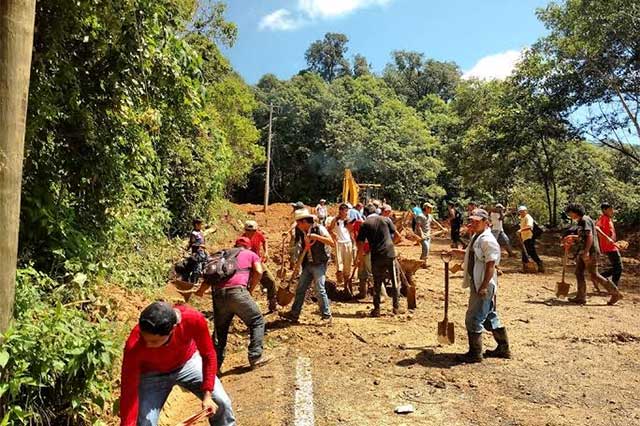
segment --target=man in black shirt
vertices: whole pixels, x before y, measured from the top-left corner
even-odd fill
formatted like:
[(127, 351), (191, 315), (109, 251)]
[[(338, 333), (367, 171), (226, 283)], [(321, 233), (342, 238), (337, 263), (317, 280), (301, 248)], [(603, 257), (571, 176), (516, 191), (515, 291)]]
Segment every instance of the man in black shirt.
[(394, 241), (400, 238), (391, 219), (375, 214), (375, 206), (370, 204), (365, 207), (366, 220), (361, 226), (357, 238), (357, 248), (358, 248), (356, 264), (361, 267), (364, 254), (364, 244), (366, 240), (369, 244), (371, 256), (372, 270), (374, 285), (374, 308), (370, 315), (373, 317), (380, 317), (380, 301), (381, 287), (388, 273), (391, 278), (392, 286), (393, 311), (396, 315), (399, 311), (398, 292), (394, 262), (396, 255)]
[(586, 289), (585, 270), (590, 274), (590, 278), (594, 283), (601, 284), (609, 293), (611, 297), (607, 304), (613, 305), (622, 298), (622, 295), (616, 287), (608, 280), (598, 273), (598, 259), (600, 252), (598, 240), (594, 221), (586, 214), (583, 206), (579, 204), (570, 204), (565, 211), (571, 218), (577, 222), (577, 235), (570, 235), (564, 238), (564, 243), (570, 246), (575, 244), (577, 248), (576, 267), (575, 272), (577, 280), (578, 291), (575, 297), (569, 300), (574, 303), (579, 304), (586, 304)]

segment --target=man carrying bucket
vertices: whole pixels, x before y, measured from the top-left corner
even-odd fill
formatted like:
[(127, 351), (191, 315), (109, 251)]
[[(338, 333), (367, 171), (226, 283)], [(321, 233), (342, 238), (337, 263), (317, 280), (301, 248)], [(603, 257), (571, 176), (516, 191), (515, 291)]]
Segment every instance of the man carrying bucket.
[(496, 266), (500, 263), (501, 252), (499, 244), (492, 233), (488, 213), (482, 209), (476, 209), (469, 217), (468, 231), (473, 235), (467, 250), (453, 249), (449, 253), (461, 256), (464, 255), (464, 276), (463, 287), (470, 287), (469, 303), (466, 315), (465, 321), (469, 342), (469, 351), (460, 357), (462, 362), (473, 363), (481, 362), (483, 358), (482, 349), (482, 334), (485, 329), (491, 331), (498, 345), (495, 350), (487, 350), (483, 356), (487, 357), (510, 358), (510, 350), (506, 330), (499, 318), (496, 308), (497, 280)]

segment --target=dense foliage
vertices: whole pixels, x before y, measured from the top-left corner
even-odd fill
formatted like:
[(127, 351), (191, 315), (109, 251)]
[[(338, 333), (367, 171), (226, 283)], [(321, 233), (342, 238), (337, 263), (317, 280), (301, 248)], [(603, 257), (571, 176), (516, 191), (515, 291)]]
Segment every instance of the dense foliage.
[(214, 207), (232, 187), (244, 184), (249, 170), (264, 160), (252, 114), (258, 105), (252, 91), (233, 70), (218, 48), (219, 43), (231, 45), (236, 37), (236, 26), (224, 20), (224, 6), (213, 1), (179, 0), (129, 1), (105, 0), (86, 1), (42, 0), (37, 5), (24, 167), (18, 280), (15, 321), (3, 338), (0, 348), (0, 424), (90, 424), (112, 400), (110, 370), (116, 345), (121, 339), (100, 306), (100, 283), (111, 281), (130, 286), (156, 287), (165, 283), (169, 260), (176, 251), (167, 237), (179, 236), (190, 227), (194, 215), (214, 221)]

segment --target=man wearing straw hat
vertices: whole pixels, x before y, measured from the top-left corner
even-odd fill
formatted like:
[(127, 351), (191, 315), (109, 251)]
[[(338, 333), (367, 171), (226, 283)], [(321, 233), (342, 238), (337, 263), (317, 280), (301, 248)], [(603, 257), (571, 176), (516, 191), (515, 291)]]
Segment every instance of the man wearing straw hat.
[(334, 247), (335, 243), (327, 229), (323, 226), (315, 223), (316, 217), (306, 209), (295, 211), (296, 226), (295, 231), (295, 241), (306, 253), (303, 259), (301, 273), (299, 278), (294, 301), (291, 310), (280, 314), (285, 319), (297, 323), (303, 307), (306, 291), (314, 280), (319, 301), (321, 316), (322, 320), (330, 323), (332, 318), (328, 296), (325, 288), (325, 284), (328, 260), (329, 260), (328, 247)]

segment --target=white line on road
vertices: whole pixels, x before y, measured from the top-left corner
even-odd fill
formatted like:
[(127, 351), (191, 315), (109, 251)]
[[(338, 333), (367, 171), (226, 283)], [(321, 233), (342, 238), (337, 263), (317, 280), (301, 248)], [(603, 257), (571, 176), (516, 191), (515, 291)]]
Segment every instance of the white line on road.
[(295, 426), (314, 426), (315, 422), (314, 415), (313, 384), (311, 370), (311, 362), (309, 358), (305, 357), (298, 357), (296, 367), (296, 381), (295, 404)]

